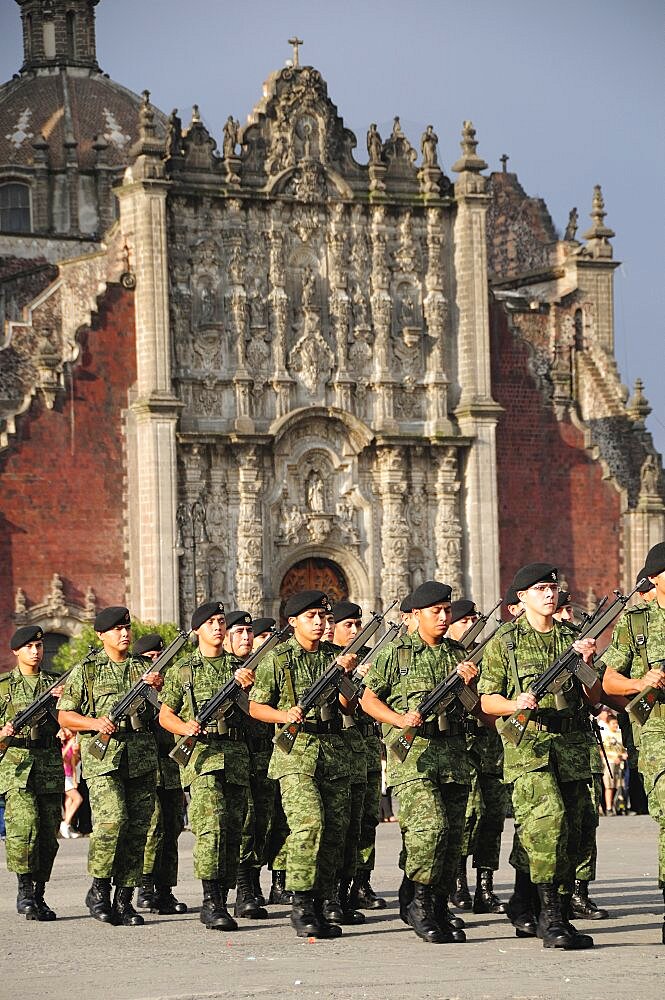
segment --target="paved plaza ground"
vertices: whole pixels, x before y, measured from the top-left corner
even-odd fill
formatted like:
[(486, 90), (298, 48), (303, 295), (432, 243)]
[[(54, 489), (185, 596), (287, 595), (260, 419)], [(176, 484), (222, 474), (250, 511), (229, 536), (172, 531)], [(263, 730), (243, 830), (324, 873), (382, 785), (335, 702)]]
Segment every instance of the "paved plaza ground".
[[(389, 899), (389, 908), (369, 917), (364, 927), (344, 929), (344, 937), (334, 942), (312, 942), (294, 937), (285, 907), (270, 907), (268, 921), (242, 922), (240, 932), (229, 934), (205, 930), (198, 920), (200, 894), (191, 869), (192, 836), (186, 832), (181, 839), (181, 880), (177, 894), (192, 907), (187, 917), (148, 916), (144, 928), (110, 928), (89, 918), (83, 904), (88, 881), (85, 871), (87, 840), (62, 841), (47, 898), (60, 917), (55, 924), (30, 923), (15, 913), (15, 876), (0, 872), (0, 927), (4, 945), (0, 967), (0, 996), (42, 1000), (215, 1000), (219, 998), (290, 997), (350, 1000), (365, 998), (412, 1000), (504, 998), (531, 1000), (645, 1000), (663, 996), (665, 979), (665, 947), (660, 943), (663, 899), (657, 888), (657, 826), (648, 816), (602, 818), (599, 835), (599, 878), (591, 894), (612, 912), (612, 920), (578, 923), (595, 937), (596, 949), (579, 954), (544, 950), (538, 940), (516, 940), (512, 927), (503, 916), (467, 916), (467, 944), (434, 946), (423, 943), (400, 922), (397, 912), (399, 829), (397, 824), (381, 824), (378, 839), (378, 865), (373, 885)], [(505, 899), (513, 874), (507, 863), (513, 823), (507, 822), (497, 888)]]

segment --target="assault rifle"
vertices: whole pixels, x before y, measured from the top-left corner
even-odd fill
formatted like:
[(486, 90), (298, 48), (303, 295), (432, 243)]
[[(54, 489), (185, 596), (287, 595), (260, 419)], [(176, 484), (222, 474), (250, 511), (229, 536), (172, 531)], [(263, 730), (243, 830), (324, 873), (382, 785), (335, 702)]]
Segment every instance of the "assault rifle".
[[(146, 681), (140, 678), (130, 689), (111, 709), (108, 714), (109, 719), (115, 726), (123, 719), (135, 715), (146, 701), (151, 701), (153, 689)], [(146, 672), (162, 674), (164, 670), (189, 640), (189, 633), (181, 630), (154, 662), (150, 664)], [(88, 746), (89, 753), (96, 759), (100, 761), (104, 760), (112, 735), (98, 732)]]
[[(586, 664), (573, 647), (573, 642), (561, 654), (532, 684), (528, 690), (538, 701), (547, 694), (557, 694), (573, 675), (584, 685), (591, 688), (598, 678), (595, 670)], [(604, 608), (605, 600), (601, 602), (595, 612), (582, 626), (574, 641), (586, 638), (597, 639), (623, 610), (630, 599), (645, 582), (641, 579), (630, 594), (624, 596), (617, 589), (613, 602)], [(507, 739), (516, 746), (520, 745), (525, 732), (534, 710), (528, 709), (517, 709), (501, 726), (501, 736)]]
[(404, 626), (400, 623), (388, 622), (388, 629), (372, 648), (368, 651), (351, 674), (351, 679), (356, 685), (358, 689), (363, 685), (364, 678), (359, 671), (360, 667), (371, 665), (376, 659), (383, 648), (399, 636)]
[[(381, 616), (374, 612), (369, 620), (356, 635), (335, 657), (324, 673), (303, 693), (296, 706), (302, 709), (304, 717), (315, 705), (326, 706), (333, 692), (337, 691), (350, 701), (358, 694), (356, 686), (337, 661), (339, 657), (352, 654), (359, 650), (378, 629), (388, 613), (398, 603), (395, 601)], [(303, 723), (288, 722), (279, 729), (273, 739), (273, 743), (286, 753), (290, 753), (301, 730)]]
[[(660, 699), (662, 690), (653, 686), (648, 686), (636, 695), (629, 703), (626, 707), (626, 710), (634, 721), (641, 726), (645, 725), (649, 718), (653, 709)], [(661, 672), (665, 672), (665, 658), (654, 662), (652, 666), (661, 670)]]
[[(457, 699), (468, 712), (474, 711), (479, 699), (477, 693), (465, 683), (455, 668), (425, 697), (416, 710), (425, 721), (431, 715), (439, 714)], [(399, 731), (395, 739), (388, 747), (403, 763), (410, 752), (417, 733), (417, 727), (405, 727)], [(465, 662), (473, 662), (476, 666), (480, 663), (485, 648), (501, 626), (500, 623), (483, 642), (477, 645), (465, 659)], [(514, 620), (521, 616), (521, 611)]]
[[(72, 667), (58, 678), (28, 706), (17, 714), (10, 722), (14, 729), (14, 735), (5, 737), (0, 743), (0, 762), (4, 757), (7, 751), (12, 744), (14, 739), (24, 729), (38, 725), (43, 721), (47, 714), (55, 715), (55, 699), (52, 693), (54, 689), (61, 685), (71, 673)], [(97, 652), (91, 647), (83, 662), (87, 661)]]
[[(224, 717), (232, 707), (236, 706), (247, 715), (249, 711), (248, 696), (246, 691), (235, 678), (231, 677), (227, 683), (214, 695), (206, 701), (196, 715), (195, 720), (203, 729), (210, 721)], [(281, 630), (273, 632), (267, 640), (244, 661), (239, 663), (239, 667), (254, 670), (263, 657), (287, 637), (290, 631), (290, 625)], [(169, 755), (173, 759), (182, 767), (186, 767), (191, 759), (194, 750), (202, 734), (181, 737)]]
[(459, 641), (466, 651), (472, 649), (476, 639), (481, 634), (490, 618), (502, 603), (501, 597), (489, 613), (479, 615), (476, 621), (470, 625)]

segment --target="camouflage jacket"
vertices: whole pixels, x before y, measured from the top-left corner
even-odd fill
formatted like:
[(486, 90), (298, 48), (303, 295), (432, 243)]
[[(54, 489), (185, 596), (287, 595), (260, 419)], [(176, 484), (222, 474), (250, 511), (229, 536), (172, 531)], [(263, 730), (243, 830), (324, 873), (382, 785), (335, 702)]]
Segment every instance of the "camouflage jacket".
[[(589, 727), (589, 715), (579, 682), (573, 677), (562, 690), (568, 706), (564, 709), (557, 709), (554, 695), (546, 694), (539, 703), (538, 716), (544, 724), (565, 715), (575, 721), (577, 729), (563, 734), (528, 729), (518, 747), (504, 740), (504, 779), (508, 784), (526, 772), (557, 766), (561, 781), (591, 778), (595, 741)], [(503, 625), (488, 644), (484, 652), (478, 690), (481, 695), (499, 694), (510, 700), (516, 699), (578, 636), (565, 622), (554, 621), (552, 630), (544, 635), (535, 631), (524, 615), (519, 620)], [(517, 678), (513, 671), (507, 642), (513, 642)]]
[[(286, 711), (294, 704), (287, 679), (290, 672), (295, 702), (322, 675), (339, 652), (338, 648), (327, 642), (321, 642), (317, 651), (311, 652), (305, 650), (292, 635), (287, 641), (278, 645), (264, 657), (257, 668), (255, 684), (250, 692), (250, 700), (260, 704), (267, 704), (277, 709)], [(349, 777), (348, 753), (343, 737), (338, 733), (317, 734), (301, 731), (290, 754), (275, 746), (270, 762), (269, 775), (276, 779), (292, 773), (301, 773), (314, 776), (317, 770), (329, 778)], [(316, 722), (321, 720), (321, 708), (316, 706), (307, 714), (307, 721)], [(333, 713), (338, 714), (335, 708), (337, 698), (331, 702)]]
[[(32, 735), (28, 728), (17, 735), (17, 745), (10, 746), (0, 763), (0, 794), (17, 789), (25, 789), (32, 775), (31, 787), (39, 793), (56, 794), (64, 792), (64, 772), (60, 744), (57, 738), (58, 724), (49, 713), (39, 726), (37, 733), (33, 733), (44, 746), (22, 746), (21, 742)], [(57, 679), (57, 675), (40, 670), (34, 690), (17, 667), (0, 679), (0, 728), (13, 719), (17, 713), (26, 708)]]
[[(465, 651), (459, 643), (444, 639), (437, 647), (428, 646), (417, 633), (400, 637), (381, 651), (365, 678), (365, 686), (395, 711), (402, 713), (416, 710), (425, 696), (461, 662), (465, 659)], [(440, 783), (453, 782), (470, 785), (470, 774), (465, 735), (461, 730), (462, 716), (455, 707), (448, 716), (460, 725), (460, 735), (428, 738), (416, 736), (406, 760), (402, 763), (389, 749), (387, 755), (387, 782), (392, 786), (416, 779), (429, 779)], [(388, 746), (396, 734), (394, 727), (383, 725), (384, 740)]]
[[(57, 707), (61, 711), (74, 711), (86, 716), (99, 718), (108, 714), (121, 697), (146, 673), (146, 663), (142, 657), (129, 656), (120, 663), (112, 662), (104, 650), (99, 650), (92, 659), (75, 667), (65, 683), (64, 690)], [(104, 758), (100, 761), (89, 754), (88, 748), (97, 733), (85, 733), (79, 734), (83, 775), (86, 779), (115, 772), (122, 768), (130, 778), (150, 773), (157, 774), (157, 756), (155, 740), (150, 728), (151, 708), (147, 705), (140, 715), (144, 728), (136, 731), (129, 728), (112, 736)]]
[[(216, 659), (208, 659), (198, 650), (169, 667), (166, 672), (164, 686), (160, 695), (161, 701), (171, 709), (184, 721), (191, 721), (202, 706), (228, 682), (242, 663), (224, 650)], [(246, 741), (214, 734), (208, 734), (198, 741), (190, 762), (181, 772), (183, 785), (188, 787), (197, 775), (224, 771), (225, 780), (234, 784), (247, 786), (249, 782), (249, 754)], [(244, 714), (235, 708), (224, 718), (228, 725), (236, 731), (242, 730)], [(191, 696), (187, 685), (191, 676)]]

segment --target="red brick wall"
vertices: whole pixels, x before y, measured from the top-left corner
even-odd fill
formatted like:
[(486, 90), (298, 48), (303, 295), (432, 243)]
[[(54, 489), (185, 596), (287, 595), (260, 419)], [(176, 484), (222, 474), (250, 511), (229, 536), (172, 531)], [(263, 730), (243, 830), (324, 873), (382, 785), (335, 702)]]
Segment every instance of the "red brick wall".
[(528, 366), (529, 354), (525, 341), (510, 332), (505, 314), (499, 306), (492, 307), (492, 377), (493, 397), (506, 409), (497, 426), (497, 448), (501, 577), (502, 593), (506, 590), (516, 569), (532, 561), (550, 561), (558, 566), (569, 585), (574, 601), (585, 604), (588, 588), (592, 587), (599, 597), (620, 585), (620, 495), (611, 483), (603, 480), (600, 463), (592, 460), (585, 449), (582, 432), (567, 419), (559, 422)]
[(126, 409), (128, 388), (135, 380), (135, 337), (132, 293), (113, 285), (103, 298), (93, 328), (80, 334), (81, 354), (74, 373), (74, 412), (72, 453), (72, 409), (69, 382), (66, 399), (60, 398), (51, 412), (45, 408), (41, 394), (36, 397), (27, 413), (18, 419), (18, 432), (9, 449), (0, 456), (0, 669), (14, 662), (7, 645), (13, 629), (14, 594), (19, 586), (26, 592), (28, 606), (43, 602), (55, 572), (64, 580), (65, 600), (82, 605), (87, 587), (93, 586), (99, 606), (124, 602), (125, 576), (123, 545), (123, 479), (125, 471), (121, 412)]

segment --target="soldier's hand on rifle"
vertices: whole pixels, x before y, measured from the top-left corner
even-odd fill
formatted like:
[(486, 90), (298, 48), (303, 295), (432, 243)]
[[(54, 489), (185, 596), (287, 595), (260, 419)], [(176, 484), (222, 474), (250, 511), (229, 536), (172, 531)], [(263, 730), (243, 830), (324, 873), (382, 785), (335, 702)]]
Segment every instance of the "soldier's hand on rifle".
[(643, 690), (648, 687), (660, 688), (665, 688), (665, 672), (657, 668), (651, 668), (644, 676), (639, 678), (640, 690)]
[(255, 678), (255, 673), (250, 669), (240, 667), (234, 672), (234, 677), (243, 688), (243, 689), (247, 689), (253, 686)]
[(469, 661), (463, 661), (457, 665), (456, 669), (458, 674), (462, 677), (466, 685), (473, 683), (479, 672), (477, 666), (473, 663)]
[(370, 670), (372, 665), (369, 663), (362, 665), (358, 666), (357, 671), (358, 675), (364, 678)]
[(518, 695), (515, 703), (516, 707), (515, 711), (524, 709), (533, 710), (538, 709), (538, 704), (537, 700), (533, 694), (529, 692), (523, 692)]
[(573, 643), (573, 647), (577, 653), (579, 653), (586, 664), (591, 664), (596, 650), (596, 640), (592, 638), (586, 638), (577, 640)]
[(11, 722), (7, 722), (0, 731), (0, 739), (4, 739), (15, 735), (13, 726), (12, 726)]
[(422, 716), (416, 711), (411, 711), (404, 713), (401, 717), (404, 728), (417, 728), (421, 726), (423, 722)]
[(107, 735), (111, 735), (115, 732), (116, 727), (112, 721), (106, 716), (89, 720), (94, 724), (89, 727), (92, 729), (96, 729), (101, 733)]
[(158, 692), (162, 689), (164, 682), (164, 678), (162, 674), (155, 672), (147, 672), (142, 676), (142, 680), (151, 687)]
[(304, 722), (305, 717), (302, 708), (296, 705), (288, 709), (285, 721), (288, 723), (294, 722), (300, 724)]
[(354, 653), (352, 654), (347, 654), (343, 656), (339, 656), (336, 661), (344, 670), (345, 672), (350, 673), (356, 668), (358, 660), (358, 656)]
[(64, 688), (64, 684), (61, 684), (51, 690), (52, 695), (55, 699), (59, 699), (62, 695)]
[(180, 735), (187, 736), (198, 736), (201, 732), (201, 727), (199, 723), (195, 720), (190, 720), (184, 724), (184, 732)]

